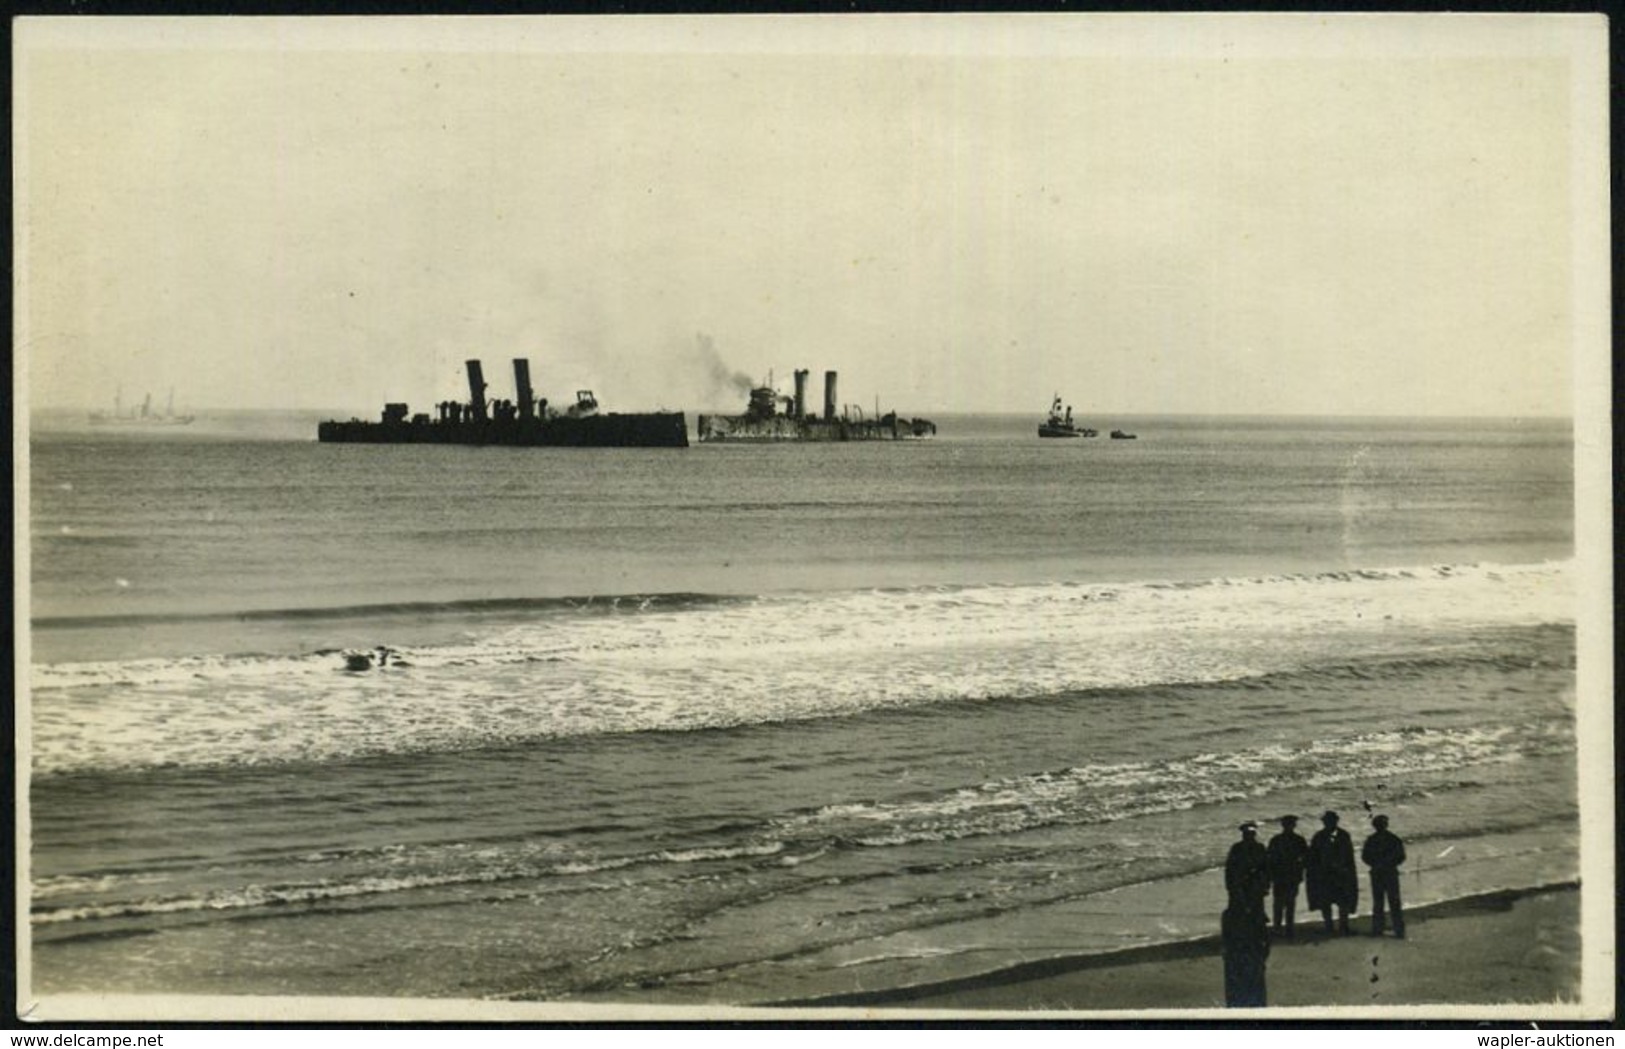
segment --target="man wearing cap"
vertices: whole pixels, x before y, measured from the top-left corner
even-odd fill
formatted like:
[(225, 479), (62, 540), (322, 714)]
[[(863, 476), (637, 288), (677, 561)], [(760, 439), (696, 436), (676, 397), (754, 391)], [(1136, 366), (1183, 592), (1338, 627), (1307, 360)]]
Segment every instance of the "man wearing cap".
[(1361, 858), (1369, 868), (1373, 898), (1372, 935), (1381, 936), (1384, 928), (1385, 904), (1391, 904), (1395, 938), (1405, 938), (1403, 913), (1401, 907), (1399, 869), (1406, 856), (1402, 840), (1387, 829), (1389, 820), (1387, 816), (1378, 814), (1371, 819), (1376, 830), (1366, 840), (1362, 848)]
[(1349, 917), (1358, 907), (1358, 875), (1350, 835), (1338, 826), (1339, 815), (1329, 809), (1322, 817), (1323, 829), (1311, 839), (1305, 866), (1308, 906), (1321, 912), (1327, 933), (1332, 932), (1332, 910), (1335, 905), (1339, 912), (1341, 934), (1350, 934)]
[(1267, 862), (1272, 888), (1273, 909), (1272, 924), (1276, 934), (1283, 932), (1289, 939), (1295, 936), (1295, 907), (1300, 885), (1303, 881), (1308, 844), (1295, 830), (1297, 816), (1289, 814), (1280, 818), (1281, 832), (1271, 838), (1267, 848)]
[(1225, 883), (1231, 906), (1246, 909), (1256, 908), (1262, 911), (1263, 898), (1270, 891), (1266, 849), (1256, 838), (1257, 824), (1249, 820), (1238, 827), (1243, 838), (1232, 845), (1227, 856), (1225, 872)]

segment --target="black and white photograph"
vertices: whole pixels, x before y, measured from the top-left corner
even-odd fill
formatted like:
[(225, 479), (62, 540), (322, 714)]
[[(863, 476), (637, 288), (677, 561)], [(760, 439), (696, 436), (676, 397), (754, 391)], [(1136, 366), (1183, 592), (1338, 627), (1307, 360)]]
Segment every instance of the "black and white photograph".
[(1032, 14), (445, 17), (25, 17), (13, 22), (16, 1012), (42, 1021), (542, 1021), (1053, 1018), (1610, 1020), (1615, 1008), (1607, 22), (1599, 15)]

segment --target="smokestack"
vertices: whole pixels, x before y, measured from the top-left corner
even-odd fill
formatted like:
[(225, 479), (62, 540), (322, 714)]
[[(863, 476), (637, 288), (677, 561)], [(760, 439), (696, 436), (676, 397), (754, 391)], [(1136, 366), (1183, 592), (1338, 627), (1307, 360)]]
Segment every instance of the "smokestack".
[(531, 419), (534, 414), (534, 401), (529, 372), (528, 359), (522, 358), (513, 359), (513, 365), (518, 402), (518, 411), (521, 419)]
[(806, 369), (799, 369), (794, 372), (795, 391), (794, 398), (794, 417), (799, 420), (805, 417), (806, 409), (806, 383), (810, 372)]
[(488, 418), (485, 403), (485, 393), (486, 385), (483, 379), (481, 363), (478, 359), (470, 359), (465, 361), (471, 398), (470, 407), (472, 418), (483, 422)]
[(832, 370), (825, 373), (824, 416), (825, 421), (834, 421), (836, 417), (836, 387), (837, 373)]

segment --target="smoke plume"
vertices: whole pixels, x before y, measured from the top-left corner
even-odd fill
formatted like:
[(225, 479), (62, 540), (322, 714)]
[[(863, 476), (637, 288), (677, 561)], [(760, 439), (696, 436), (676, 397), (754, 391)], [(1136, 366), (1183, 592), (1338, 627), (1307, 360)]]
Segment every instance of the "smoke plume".
[(712, 337), (700, 332), (696, 337), (695, 351), (705, 370), (711, 385), (713, 393), (748, 394), (756, 383), (747, 373), (730, 368), (716, 349)]

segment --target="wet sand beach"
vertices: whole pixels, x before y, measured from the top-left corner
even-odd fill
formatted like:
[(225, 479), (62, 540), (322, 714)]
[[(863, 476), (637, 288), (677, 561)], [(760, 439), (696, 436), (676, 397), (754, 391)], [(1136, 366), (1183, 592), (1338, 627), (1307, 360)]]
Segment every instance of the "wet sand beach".
[[(1518, 890), (1502, 890), (1416, 908), (1407, 913), (1407, 939), (1371, 937), (1368, 914), (1355, 918), (1353, 936), (1319, 934), (1319, 920), (1300, 928), (1294, 941), (1276, 939), (1267, 968), (1269, 1007), (1386, 1007), (1435, 1005), (1543, 1005), (1578, 1001), (1580, 972), (1579, 892), (1573, 882)], [(1223, 1008), (1223, 979), (1218, 936), (1094, 955), (1053, 958), (956, 981), (821, 1000), (817, 1005), (917, 1011), (1108, 1012), (1155, 1010), (1191, 1011)], [(1252, 1010), (1236, 1010), (1238, 1020)]]

